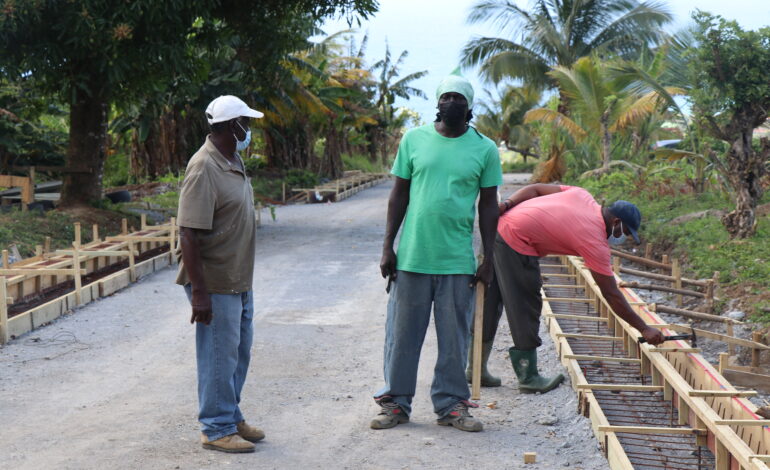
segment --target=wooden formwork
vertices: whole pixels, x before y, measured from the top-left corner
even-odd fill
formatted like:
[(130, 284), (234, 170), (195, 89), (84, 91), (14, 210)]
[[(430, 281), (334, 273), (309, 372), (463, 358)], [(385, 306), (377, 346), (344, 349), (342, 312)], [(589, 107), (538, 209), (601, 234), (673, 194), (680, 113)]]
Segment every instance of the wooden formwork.
[(350, 172), (345, 177), (311, 188), (292, 188), (293, 192), (304, 195), (307, 202), (312, 202), (316, 194), (330, 198), (336, 202), (343, 200), (362, 190), (383, 182), (390, 176), (386, 174), (376, 173)]
[[(143, 215), (141, 230), (128, 234), (127, 223), (123, 222), (123, 233), (100, 240), (97, 226), (93, 226), (93, 237), (90, 243), (82, 244), (80, 238), (80, 223), (75, 224), (75, 239), (71, 249), (48, 252), (38, 249), (38, 255), (20, 261), (0, 270), (0, 299), (5, 300), (0, 302), (0, 344), (49, 322), (75, 307), (109, 295), (133, 282), (174, 262), (174, 253), (178, 237), (178, 230), (174, 219), (167, 225), (147, 225)], [(74, 289), (43, 304), (9, 317), (9, 306), (28, 298), (32, 297), (74, 280)], [(83, 277), (103, 271), (126, 259), (128, 260), (127, 267), (110, 273), (87, 284), (82, 284)], [(168, 251), (141, 261), (136, 259), (167, 245)]]
[[(603, 297), (591, 274), (579, 258), (566, 256), (561, 258), (569, 273), (550, 275), (554, 279), (574, 279), (578, 287), (584, 288), (586, 298), (572, 299), (580, 303), (589, 302), (598, 314), (592, 317), (581, 315), (563, 315), (552, 313), (551, 302), (557, 301), (565, 302), (571, 299), (544, 299), (543, 313), (551, 336), (556, 344), (559, 355), (570, 376), (573, 388), (578, 392), (580, 410), (591, 418), (593, 430), (604, 450), (611, 468), (615, 470), (625, 470), (634, 468), (618, 438), (617, 433), (688, 433), (696, 436), (699, 445), (707, 446), (714, 456), (717, 470), (768, 469), (766, 462), (770, 462), (770, 421), (761, 419), (756, 412), (758, 408), (745, 398), (755, 393), (751, 391), (739, 391), (695, 350), (685, 341), (676, 341), (673, 347), (668, 342), (662, 348), (638, 343), (639, 332), (617, 316)], [(574, 354), (568, 341), (569, 337), (587, 337), (592, 335), (563, 333), (559, 320), (576, 317), (607, 326), (612, 335), (603, 338), (620, 342), (628, 360), (638, 364), (640, 375), (653, 377), (650, 385), (633, 385), (589, 384), (579, 363), (584, 357)], [(595, 396), (595, 389), (610, 390), (638, 390), (659, 391), (678, 413), (677, 427), (665, 428), (646, 428), (642, 426), (611, 426)], [(676, 325), (666, 325), (632, 289), (622, 288), (624, 295), (643, 320), (648, 324), (660, 327), (667, 334), (675, 334), (674, 329), (683, 329)], [(742, 339), (757, 348), (765, 346)], [(595, 358), (600, 361), (610, 358)]]

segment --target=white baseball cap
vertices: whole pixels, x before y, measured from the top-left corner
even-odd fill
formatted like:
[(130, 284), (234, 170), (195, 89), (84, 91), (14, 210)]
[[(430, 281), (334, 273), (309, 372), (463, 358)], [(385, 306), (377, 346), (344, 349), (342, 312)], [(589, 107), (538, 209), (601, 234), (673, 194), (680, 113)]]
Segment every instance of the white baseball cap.
[(216, 98), (207, 106), (205, 113), (209, 124), (227, 121), (240, 117), (262, 118), (264, 115), (263, 113), (251, 108), (243, 101), (237, 97), (230, 95), (224, 95)]

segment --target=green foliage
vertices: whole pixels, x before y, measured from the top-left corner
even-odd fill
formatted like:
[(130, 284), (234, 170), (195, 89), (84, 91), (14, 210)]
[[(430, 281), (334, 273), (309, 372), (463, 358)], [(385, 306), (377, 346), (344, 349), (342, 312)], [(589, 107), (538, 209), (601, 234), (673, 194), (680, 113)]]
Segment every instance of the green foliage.
[(538, 162), (537, 160), (530, 160), (526, 162), (521, 161), (515, 162), (502, 162), (502, 169), (504, 173), (531, 173), (534, 169)]
[(177, 209), (179, 200), (179, 191), (169, 191), (164, 193), (148, 196), (144, 198), (143, 197), (143, 201), (148, 202), (165, 210), (175, 213)]
[(318, 175), (310, 171), (301, 169), (289, 169), (286, 174), (285, 181), (288, 188), (311, 188), (317, 185), (319, 181)]
[(53, 248), (62, 248), (69, 245), (74, 238), (74, 227), (72, 218), (68, 215), (57, 211), (49, 211), (42, 214), (38, 211), (25, 211), (14, 210), (8, 213), (0, 213), (0, 246), (4, 249), (11, 244), (16, 244), (22, 257), (28, 257), (34, 255), (36, 245), (43, 245), (47, 236), (53, 237)]
[(107, 157), (104, 168), (103, 185), (107, 188), (126, 185), (130, 183), (132, 180), (130, 169), (130, 164), (128, 156), (122, 153), (116, 152)]
[(588, 2), (576, 0), (555, 1), (536, 0), (530, 9), (526, 10), (507, 0), (479, 0), (471, 9), (467, 22), (472, 24), (483, 23), (494, 26), (505, 37), (477, 37), (468, 42), (464, 48), (462, 61), (464, 66), (481, 66), (481, 76), (496, 83), (507, 78), (521, 79), (530, 86), (553, 87), (555, 83), (546, 76), (552, 66), (569, 67), (580, 58), (596, 53), (612, 53), (628, 56), (633, 55), (645, 45), (657, 42), (662, 34), (662, 26), (671, 21), (671, 16), (661, 3), (655, 2), (639, 2), (632, 0), (601, 0)]
[(600, 202), (608, 204), (618, 199), (623, 199), (636, 203), (642, 214), (641, 236), (644, 241), (654, 244), (657, 248), (687, 258), (687, 268), (693, 277), (710, 278), (715, 270), (720, 272), (720, 283), (725, 286), (746, 283), (768, 291), (770, 286), (770, 221), (767, 217), (759, 218), (756, 237), (745, 240), (732, 240), (717, 215), (710, 215), (681, 222), (674, 222), (677, 217), (701, 211), (730, 209), (730, 200), (716, 188), (710, 186), (703, 194), (695, 194), (676, 172), (661, 172), (640, 183), (628, 172), (613, 172), (602, 176), (577, 182), (581, 186), (589, 190)]
[(255, 176), (258, 170), (265, 167), (266, 163), (264, 158), (248, 158), (244, 160), (245, 171), (247, 175), (251, 177)]
[(370, 173), (380, 173), (384, 171), (384, 168), (377, 162), (372, 162), (367, 156), (359, 154), (352, 155), (344, 154), (342, 156), (343, 165), (345, 170), (358, 170)]

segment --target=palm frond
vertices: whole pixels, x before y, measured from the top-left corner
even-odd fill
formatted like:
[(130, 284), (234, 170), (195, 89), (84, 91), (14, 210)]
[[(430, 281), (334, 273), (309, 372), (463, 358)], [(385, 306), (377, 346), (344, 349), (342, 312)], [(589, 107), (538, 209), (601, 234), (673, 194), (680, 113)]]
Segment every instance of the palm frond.
[(539, 108), (528, 111), (525, 115), (524, 123), (530, 123), (538, 121), (554, 125), (554, 126), (567, 132), (574, 140), (579, 142), (586, 137), (587, 133), (583, 128), (570, 118), (557, 111), (545, 108)]

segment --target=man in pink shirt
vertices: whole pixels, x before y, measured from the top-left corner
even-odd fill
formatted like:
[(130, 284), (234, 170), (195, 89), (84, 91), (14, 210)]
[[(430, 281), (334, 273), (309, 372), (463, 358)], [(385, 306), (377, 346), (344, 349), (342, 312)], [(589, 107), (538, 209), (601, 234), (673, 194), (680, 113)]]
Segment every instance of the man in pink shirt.
[[(556, 387), (564, 379), (561, 374), (550, 379), (540, 376), (537, 369), (536, 348), (542, 344), (538, 334), (542, 304), (540, 292), (542, 285), (538, 258), (548, 255), (572, 255), (581, 256), (605, 298), (616, 313), (640, 332), (649, 343), (655, 345), (664, 341), (660, 331), (647, 325), (631, 308), (616, 284), (611, 265), (610, 244), (620, 244), (629, 235), (639, 244), (638, 230), (642, 219), (638, 208), (628, 201), (617, 201), (608, 207), (603, 207), (597, 203), (588, 191), (578, 187), (541, 184), (532, 184), (521, 189), (499, 204), (500, 215), (494, 250), (495, 279), (488, 292), (486, 301), (483, 342), (492, 344), (502, 311), (500, 299), (505, 308), (515, 346), (509, 350), (513, 368), (519, 380), (520, 391), (527, 393), (546, 392)], [(500, 383), (497, 379), (486, 373), (487, 381)]]

